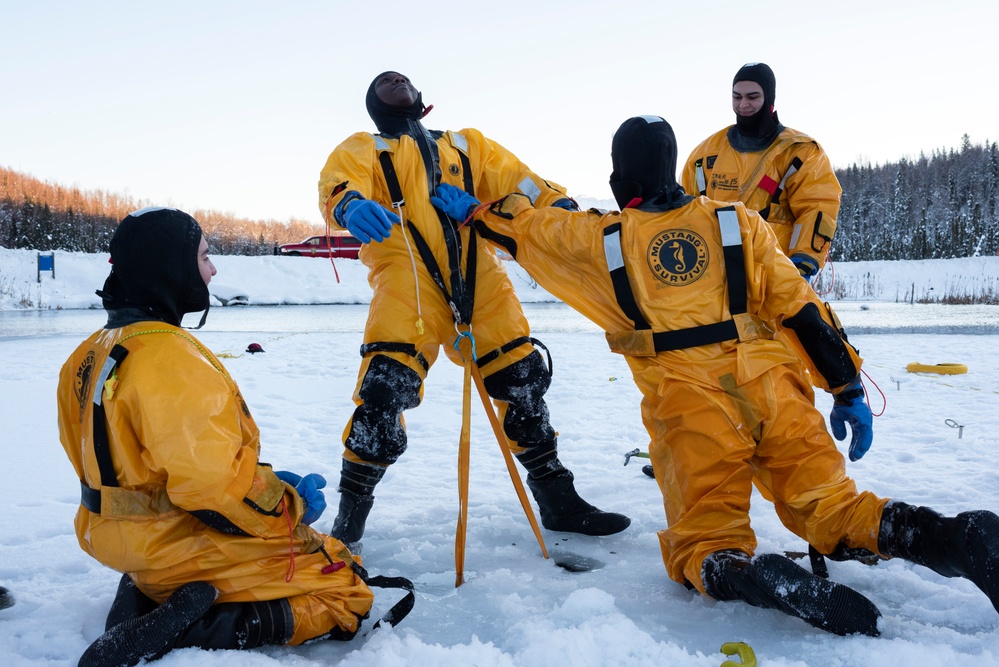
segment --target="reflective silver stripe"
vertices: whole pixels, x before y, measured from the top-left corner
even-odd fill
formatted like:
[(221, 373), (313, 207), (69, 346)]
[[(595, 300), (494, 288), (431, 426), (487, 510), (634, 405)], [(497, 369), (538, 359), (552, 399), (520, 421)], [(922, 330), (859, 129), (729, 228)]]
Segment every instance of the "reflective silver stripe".
[(620, 229), (610, 234), (605, 234), (603, 239), (605, 255), (609, 271), (613, 271), (624, 266), (620, 237)]
[(389, 150), (390, 146), (382, 137), (376, 135), (372, 135), (374, 139), (375, 143), (376, 150), (381, 151)]
[(518, 186), (518, 190), (529, 198), (533, 205), (541, 192), (540, 188), (527, 176)]
[(741, 245), (741, 235), (738, 217), (736, 210), (718, 210), (717, 215), (722, 237), (722, 245), (728, 247), (728, 246)]
[(704, 171), (702, 165), (698, 164), (695, 171), (696, 183), (698, 190), (698, 194), (706, 194), (706, 183)]
[(796, 223), (793, 228), (793, 232), (789, 244), (789, 251), (796, 247), (801, 233), (802, 227), (801, 223)]
[(110, 355), (105, 361), (94, 387), (93, 398), (94, 405), (101, 405), (104, 385), (113, 369), (117, 363)]
[(779, 185), (779, 190), (783, 191), (786, 183), (789, 177), (790, 177), (798, 171), (798, 169), (793, 163), (788, 169), (781, 181)]
[(467, 155), (468, 153), (468, 145), (467, 138), (460, 134), (451, 132), (451, 134), (453, 141), (453, 145), (461, 151)]

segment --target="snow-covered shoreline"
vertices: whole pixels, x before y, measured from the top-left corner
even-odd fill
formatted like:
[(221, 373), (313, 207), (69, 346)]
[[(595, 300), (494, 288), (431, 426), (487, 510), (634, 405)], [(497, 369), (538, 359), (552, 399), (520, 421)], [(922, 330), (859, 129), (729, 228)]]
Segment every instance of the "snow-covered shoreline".
[[(328, 259), (266, 256), (212, 256), (220, 274), (211, 283), (214, 306), (229, 303), (265, 305), (357, 304), (370, 302), (371, 290), (367, 282), (367, 269), (357, 260), (335, 260), (335, 268)], [(828, 300), (860, 300), (908, 303), (912, 301), (938, 301), (941, 295), (954, 297), (989, 294), (999, 298), (999, 260), (998, 256), (939, 260), (838, 263), (827, 266), (816, 283), (816, 290)], [(108, 272), (108, 256), (104, 254), (54, 252), (54, 271), (43, 271), (39, 282), (38, 251), (0, 248), (0, 310), (25, 309), (64, 309), (99, 308), (101, 304), (94, 291), (101, 287)], [(534, 282), (516, 262), (506, 262), (515, 290), (523, 303), (558, 301)]]

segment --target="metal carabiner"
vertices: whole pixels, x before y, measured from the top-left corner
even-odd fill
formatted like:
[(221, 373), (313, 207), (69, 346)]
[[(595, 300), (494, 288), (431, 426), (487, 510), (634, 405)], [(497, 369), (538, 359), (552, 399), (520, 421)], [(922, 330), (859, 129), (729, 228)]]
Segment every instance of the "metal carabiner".
[(472, 326), (468, 324), (468, 330), (463, 332), (459, 328), (459, 324), (455, 320), (454, 325), (457, 336), (453, 347), (458, 354), (461, 355), (464, 361), (464, 356), (461, 352), (460, 345), (462, 338), (468, 338), (471, 346), (472, 361), (477, 361), (476, 343), (472, 331)]

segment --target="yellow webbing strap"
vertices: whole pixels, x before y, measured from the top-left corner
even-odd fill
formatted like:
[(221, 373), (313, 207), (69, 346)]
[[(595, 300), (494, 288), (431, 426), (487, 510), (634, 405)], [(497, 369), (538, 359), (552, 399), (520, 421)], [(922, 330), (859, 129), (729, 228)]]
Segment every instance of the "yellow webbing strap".
[(473, 365), (472, 374), (481, 399), (503, 455), (513, 484), (516, 490), (522, 506), (539, 544), (543, 557), (547, 559), (549, 557), (546, 548), (538, 523), (515, 465), (508, 441), (486, 391), (480, 370), (477, 366)]
[(471, 357), (466, 357), (464, 365), (462, 420), (458, 454), (458, 475), (459, 513), (456, 530), (455, 545), (456, 588), (462, 584), (467, 521), (469, 476), (470, 450), (470, 416), (471, 408), (470, 387), (471, 370), (474, 363)]
[[(543, 557), (547, 559), (548, 555), (538, 523), (513, 460), (509, 443), (491, 403), (476, 361), (475, 344), (471, 331), (461, 332), (455, 325), (459, 335), (453, 346), (462, 354), (464, 361), (464, 370), (462, 424), (459, 444), (458, 469), (459, 515), (456, 528), (455, 545), (456, 589), (463, 583), (463, 572), (467, 521), (470, 449), (470, 433), (471, 403), (470, 380), (474, 378), (475, 384), (503, 455), (512, 481), (526, 515), (540, 546)], [(461, 342), (467, 338), (471, 348), (470, 354), (466, 354), (459, 349)]]

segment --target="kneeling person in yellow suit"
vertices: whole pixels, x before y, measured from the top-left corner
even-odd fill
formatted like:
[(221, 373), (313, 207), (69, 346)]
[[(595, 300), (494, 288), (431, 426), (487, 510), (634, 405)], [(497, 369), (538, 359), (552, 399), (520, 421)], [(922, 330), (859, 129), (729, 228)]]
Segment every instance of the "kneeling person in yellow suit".
[[(676, 141), (667, 121), (649, 115), (627, 120), (613, 137), (611, 187), (622, 212), (536, 210), (526, 198), (514, 193), (492, 203), (475, 223), (484, 236), (506, 249), (540, 285), (603, 328), (612, 350), (624, 355), (643, 396), (642, 416), (651, 438), (650, 455), (664, 501), (668, 527), (658, 534), (669, 577), (718, 600), (738, 600), (790, 614), (831, 633), (878, 635), (879, 610), (866, 597), (847, 587), (816, 576), (780, 554), (758, 554), (749, 514), (754, 472), (765, 481), (783, 525), (827, 555), (857, 548), (916, 562), (948, 577), (961, 576), (974, 582), (999, 610), (999, 516), (981, 510), (946, 519), (933, 511), (858, 491), (813, 401), (813, 390), (802, 374), (802, 363), (835, 399), (830, 425), (840, 441), (852, 427), (851, 455), (860, 456), (872, 443), (871, 417), (859, 376), (861, 361), (828, 306), (822, 303), (781, 251), (768, 224), (743, 206), (688, 196), (675, 181)], [(454, 217), (465, 219), (479, 202), (458, 189), (441, 187), (433, 202)], [(773, 337), (781, 329), (789, 345)]]
[(259, 431), (236, 384), (216, 357), (180, 325), (184, 313), (207, 311), (210, 301), (207, 285), (216, 272), (200, 227), (193, 217), (173, 208), (139, 210), (122, 220), (111, 241), (112, 270), (100, 292), (109, 321), (74, 351), (61, 370), (58, 391), (60, 440), (81, 482), (82, 497), (75, 524), (80, 546), (98, 561), (124, 574), (107, 622), (107, 633), (87, 649), (81, 665), (135, 664), (140, 659), (181, 647), (250, 648), (266, 644), (297, 644), (321, 636), (344, 639), (354, 636), (374, 600), (359, 563), (341, 542), (309, 527), (325, 509), (322, 476), (276, 472), (260, 459)]

